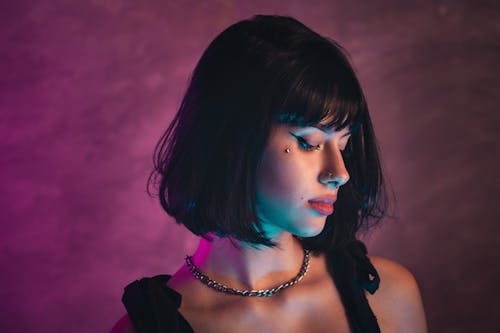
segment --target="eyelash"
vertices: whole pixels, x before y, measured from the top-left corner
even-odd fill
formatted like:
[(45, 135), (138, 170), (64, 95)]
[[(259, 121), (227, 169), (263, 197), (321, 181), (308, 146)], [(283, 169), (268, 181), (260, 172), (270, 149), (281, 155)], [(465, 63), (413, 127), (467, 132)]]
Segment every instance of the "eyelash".
[[(302, 149), (306, 151), (310, 151), (319, 150), (321, 149), (321, 145), (320, 144), (316, 145), (312, 145), (307, 142), (304, 138), (291, 133), (297, 140), (298, 141), (301, 148)], [(348, 156), (349, 155), (345, 148), (343, 149), (341, 149), (341, 153), (346, 156)]]
[(299, 136), (292, 134), (297, 140), (298, 141), (301, 148), (302, 149), (306, 151), (311, 151), (318, 150), (322, 149), (320, 145), (312, 145), (308, 143), (305, 139)]

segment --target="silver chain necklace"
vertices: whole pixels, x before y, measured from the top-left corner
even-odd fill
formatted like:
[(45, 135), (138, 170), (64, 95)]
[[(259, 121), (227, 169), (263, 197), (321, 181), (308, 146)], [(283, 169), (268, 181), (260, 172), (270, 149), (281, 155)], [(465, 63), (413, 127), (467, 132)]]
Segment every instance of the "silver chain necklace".
[(302, 279), (306, 274), (309, 268), (309, 250), (304, 249), (304, 257), (302, 265), (298, 273), (295, 277), (280, 285), (271, 289), (259, 290), (241, 290), (232, 288), (216, 281), (203, 274), (193, 262), (191, 256), (186, 256), (185, 261), (187, 266), (195, 278), (207, 286), (217, 291), (224, 293), (233, 295), (263, 297), (269, 297), (274, 295), (287, 288), (292, 286), (302, 280)]

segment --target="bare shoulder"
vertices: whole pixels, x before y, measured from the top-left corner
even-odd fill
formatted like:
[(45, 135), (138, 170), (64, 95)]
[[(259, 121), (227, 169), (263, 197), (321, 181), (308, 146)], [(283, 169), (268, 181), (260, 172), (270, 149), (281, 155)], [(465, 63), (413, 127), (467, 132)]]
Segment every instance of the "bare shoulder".
[(380, 277), (380, 287), (374, 295), (368, 295), (368, 299), (371, 306), (377, 317), (391, 327), (397, 332), (411, 332), (420, 333), (427, 332), (425, 314), (422, 299), (417, 281), (411, 272), (407, 268), (396, 262), (382, 257), (369, 257), (372, 263), (376, 269)]
[(132, 323), (128, 315), (129, 314), (126, 314), (120, 318), (115, 324), (111, 330), (110, 333), (135, 333)]
[(411, 272), (404, 266), (392, 260), (386, 258), (375, 256), (370, 256), (369, 258), (379, 274), (381, 279), (380, 290), (382, 292), (388, 292), (400, 294), (414, 293), (418, 288), (416, 280)]

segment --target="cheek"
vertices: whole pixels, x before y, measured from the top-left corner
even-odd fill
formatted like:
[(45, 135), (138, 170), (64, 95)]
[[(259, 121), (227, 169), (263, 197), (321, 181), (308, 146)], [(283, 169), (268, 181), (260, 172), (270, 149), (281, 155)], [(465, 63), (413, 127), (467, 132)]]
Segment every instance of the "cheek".
[(258, 198), (265, 200), (271, 200), (277, 203), (288, 203), (293, 201), (297, 202), (303, 199), (307, 188), (307, 179), (309, 176), (301, 165), (300, 160), (298, 162), (292, 157), (283, 153), (283, 157), (278, 153), (268, 153), (263, 154), (261, 166), (257, 175), (257, 180)]

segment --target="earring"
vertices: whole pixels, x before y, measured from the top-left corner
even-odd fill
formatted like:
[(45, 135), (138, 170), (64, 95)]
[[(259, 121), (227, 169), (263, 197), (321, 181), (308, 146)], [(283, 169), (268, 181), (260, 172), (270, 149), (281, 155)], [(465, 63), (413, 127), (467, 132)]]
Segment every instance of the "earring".
[(283, 151), (288, 154), (289, 153), (291, 152), (291, 149), (289, 148), (287, 148)]

